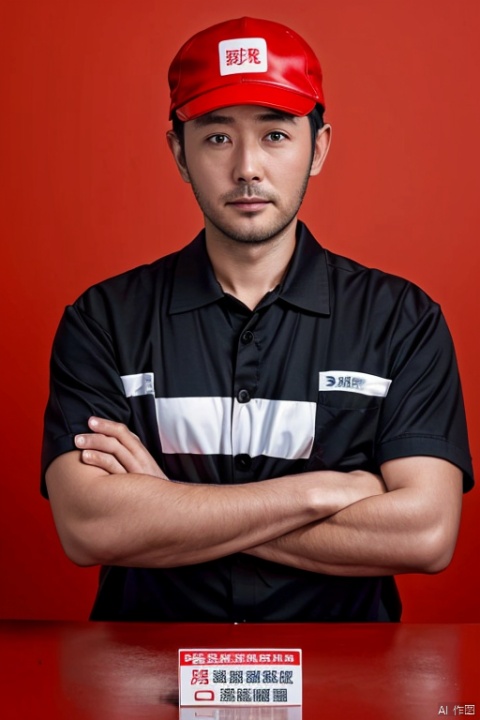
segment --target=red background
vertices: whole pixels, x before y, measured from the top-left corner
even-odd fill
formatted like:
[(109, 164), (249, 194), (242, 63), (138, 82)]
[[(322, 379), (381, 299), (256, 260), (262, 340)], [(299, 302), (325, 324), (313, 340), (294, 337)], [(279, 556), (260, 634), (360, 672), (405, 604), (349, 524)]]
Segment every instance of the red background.
[[(312, 181), (301, 216), (325, 247), (416, 281), (442, 305), (455, 340), (462, 375), (474, 460), (479, 457), (478, 320), (480, 121), (478, 91), (480, 4), (475, 0), (341, 0), (334, 2), (244, 0), (240, 9), (232, 0), (224, 0), (220, 10), (189, 0), (168, 3), (152, 0), (20, 0), (0, 5), (1, 147), (0, 227), (2, 247), (2, 483), (0, 514), (0, 618), (87, 618), (95, 588), (97, 569), (78, 569), (65, 558), (56, 537), (48, 504), (38, 493), (42, 415), (47, 396), (48, 359), (52, 338), (64, 306), (92, 283), (185, 245), (201, 227), (201, 217), (187, 187), (178, 177), (165, 143), (168, 107), (166, 75), (169, 62), (184, 39), (209, 24), (242, 14), (275, 19), (296, 28), (317, 50), (324, 69), (328, 120), (333, 124), (333, 146), (322, 175)], [(463, 523), (456, 555), (448, 570), (437, 576), (400, 577), (407, 621), (480, 621), (478, 491), (465, 496)]]

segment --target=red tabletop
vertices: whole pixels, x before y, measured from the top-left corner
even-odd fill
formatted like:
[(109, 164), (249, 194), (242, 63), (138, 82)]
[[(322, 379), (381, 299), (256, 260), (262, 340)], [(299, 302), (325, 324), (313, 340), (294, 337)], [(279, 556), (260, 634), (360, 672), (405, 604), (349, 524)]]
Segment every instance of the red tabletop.
[[(178, 648), (301, 648), (303, 652), (303, 704), (300, 717), (304, 720), (327, 718), (386, 720), (427, 720), (431, 718), (480, 716), (480, 625), (464, 624), (427, 625), (415, 624), (297, 624), (273, 625), (75, 623), (4, 621), (0, 623), (0, 717), (5, 720), (65, 719), (102, 720), (178, 719)], [(242, 715), (235, 709), (221, 709), (207, 716), (220, 720), (288, 720), (285, 708), (250, 709)]]

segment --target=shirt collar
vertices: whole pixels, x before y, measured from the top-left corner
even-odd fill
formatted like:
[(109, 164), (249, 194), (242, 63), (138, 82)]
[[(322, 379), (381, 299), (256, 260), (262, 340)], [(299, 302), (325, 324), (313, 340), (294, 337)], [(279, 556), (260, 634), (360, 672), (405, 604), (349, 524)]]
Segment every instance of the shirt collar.
[(330, 296), (327, 263), (325, 251), (318, 243), (303, 223), (298, 221), (297, 228), (297, 242), (290, 266), (288, 270), (279, 293), (279, 298), (290, 304), (311, 312), (328, 315), (330, 314)]
[[(330, 304), (328, 274), (325, 252), (302, 222), (297, 223), (297, 242), (291, 263), (277, 297), (287, 303), (305, 310), (319, 314), (330, 315)], [(174, 314), (190, 311), (215, 302), (224, 297), (224, 293), (214, 274), (206, 248), (204, 230), (193, 241), (178, 253), (169, 313)]]
[(174, 279), (172, 295), (170, 305), (170, 313), (175, 314), (190, 311), (215, 302), (224, 296), (223, 291), (214, 274), (212, 266), (206, 250), (204, 229), (197, 236), (191, 243), (179, 251), (174, 272)]

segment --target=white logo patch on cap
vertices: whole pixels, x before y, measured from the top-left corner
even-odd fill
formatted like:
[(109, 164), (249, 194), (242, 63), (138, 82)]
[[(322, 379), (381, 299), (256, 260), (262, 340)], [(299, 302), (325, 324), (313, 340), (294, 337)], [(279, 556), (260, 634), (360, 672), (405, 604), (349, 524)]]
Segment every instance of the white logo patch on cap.
[(268, 68), (267, 55), (267, 45), (265, 39), (261, 38), (240, 38), (221, 41), (219, 45), (220, 75), (224, 76), (226, 75), (244, 73), (255, 73), (266, 72)]

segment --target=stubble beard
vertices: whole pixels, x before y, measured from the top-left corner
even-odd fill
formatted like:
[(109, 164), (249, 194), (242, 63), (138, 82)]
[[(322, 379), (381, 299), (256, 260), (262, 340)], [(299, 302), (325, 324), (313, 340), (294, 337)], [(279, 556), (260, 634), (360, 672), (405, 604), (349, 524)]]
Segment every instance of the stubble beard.
[[(204, 216), (212, 226), (227, 238), (237, 243), (253, 245), (267, 244), (283, 233), (296, 217), (302, 204), (309, 183), (309, 172), (305, 177), (302, 185), (299, 189), (296, 197), (290, 208), (286, 208), (285, 212), (278, 218), (277, 222), (273, 222), (267, 227), (260, 228), (242, 229), (235, 227), (233, 223), (223, 223), (204, 200), (200, 191), (194, 182), (190, 179), (192, 190), (199, 206)], [(254, 185), (246, 185), (241, 190), (225, 195), (221, 200), (226, 203), (250, 197), (263, 197), (277, 206), (277, 197), (263, 195)]]

